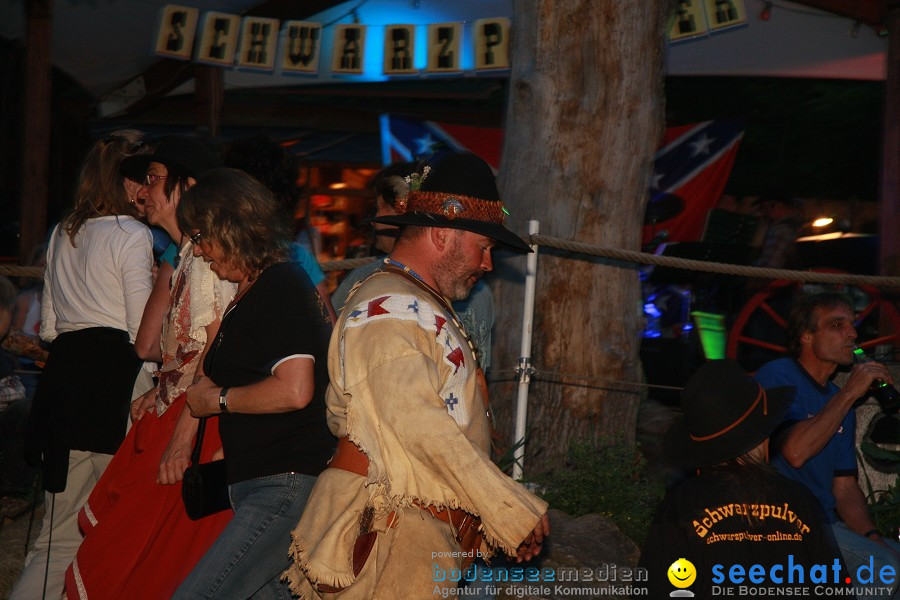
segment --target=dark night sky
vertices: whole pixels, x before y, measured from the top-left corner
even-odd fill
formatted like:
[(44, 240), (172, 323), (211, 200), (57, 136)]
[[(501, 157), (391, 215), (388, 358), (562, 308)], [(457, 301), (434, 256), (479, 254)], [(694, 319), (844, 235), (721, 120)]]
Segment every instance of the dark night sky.
[(674, 125), (725, 117), (744, 117), (748, 124), (726, 192), (736, 196), (781, 193), (789, 196), (846, 199), (877, 200), (884, 82), (796, 79), (719, 77), (673, 77), (666, 80), (667, 124)]

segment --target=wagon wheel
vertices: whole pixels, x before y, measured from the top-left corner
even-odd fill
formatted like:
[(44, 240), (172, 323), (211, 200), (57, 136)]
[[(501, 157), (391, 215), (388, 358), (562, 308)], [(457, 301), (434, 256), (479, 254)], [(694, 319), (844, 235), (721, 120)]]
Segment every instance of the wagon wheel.
[[(752, 296), (737, 316), (729, 334), (726, 350), (727, 357), (737, 359), (747, 371), (755, 371), (764, 363), (784, 355), (787, 342), (787, 320), (793, 300), (799, 295), (829, 290), (845, 291), (852, 298), (856, 311), (854, 326), (858, 333), (858, 344), (867, 351), (883, 344), (897, 344), (900, 333), (900, 314), (893, 303), (884, 297), (875, 286), (849, 286), (826, 284), (804, 284), (800, 282), (777, 279)], [(878, 331), (882, 315), (887, 323), (885, 331)], [(818, 272), (842, 273), (832, 269), (812, 269)]]

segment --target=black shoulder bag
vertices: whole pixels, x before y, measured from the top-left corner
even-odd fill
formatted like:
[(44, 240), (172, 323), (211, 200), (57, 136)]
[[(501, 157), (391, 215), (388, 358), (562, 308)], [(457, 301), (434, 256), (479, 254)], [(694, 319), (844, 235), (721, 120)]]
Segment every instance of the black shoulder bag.
[(208, 417), (202, 417), (199, 424), (195, 442), (191, 456), (191, 464), (184, 473), (182, 484), (182, 499), (188, 516), (193, 520), (198, 520), (204, 517), (221, 511), (231, 507), (226, 480), (225, 460), (218, 460), (207, 463), (200, 463), (200, 456), (205, 428)]

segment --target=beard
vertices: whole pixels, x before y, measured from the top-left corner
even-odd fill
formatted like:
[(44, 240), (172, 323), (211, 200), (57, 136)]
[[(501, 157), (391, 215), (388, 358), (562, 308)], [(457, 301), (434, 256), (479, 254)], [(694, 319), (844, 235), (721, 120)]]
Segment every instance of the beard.
[(434, 276), (439, 292), (452, 302), (466, 299), (475, 283), (484, 273), (481, 268), (471, 269), (465, 266), (465, 258), (459, 237), (455, 237), (449, 251), (439, 262)]

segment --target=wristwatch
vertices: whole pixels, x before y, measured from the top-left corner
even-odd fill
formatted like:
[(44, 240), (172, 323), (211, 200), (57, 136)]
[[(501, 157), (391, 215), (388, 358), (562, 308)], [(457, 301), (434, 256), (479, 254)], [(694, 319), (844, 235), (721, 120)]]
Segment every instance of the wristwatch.
[(230, 388), (226, 386), (222, 387), (219, 393), (219, 407), (221, 413), (227, 413), (229, 412), (227, 400), (227, 394)]

